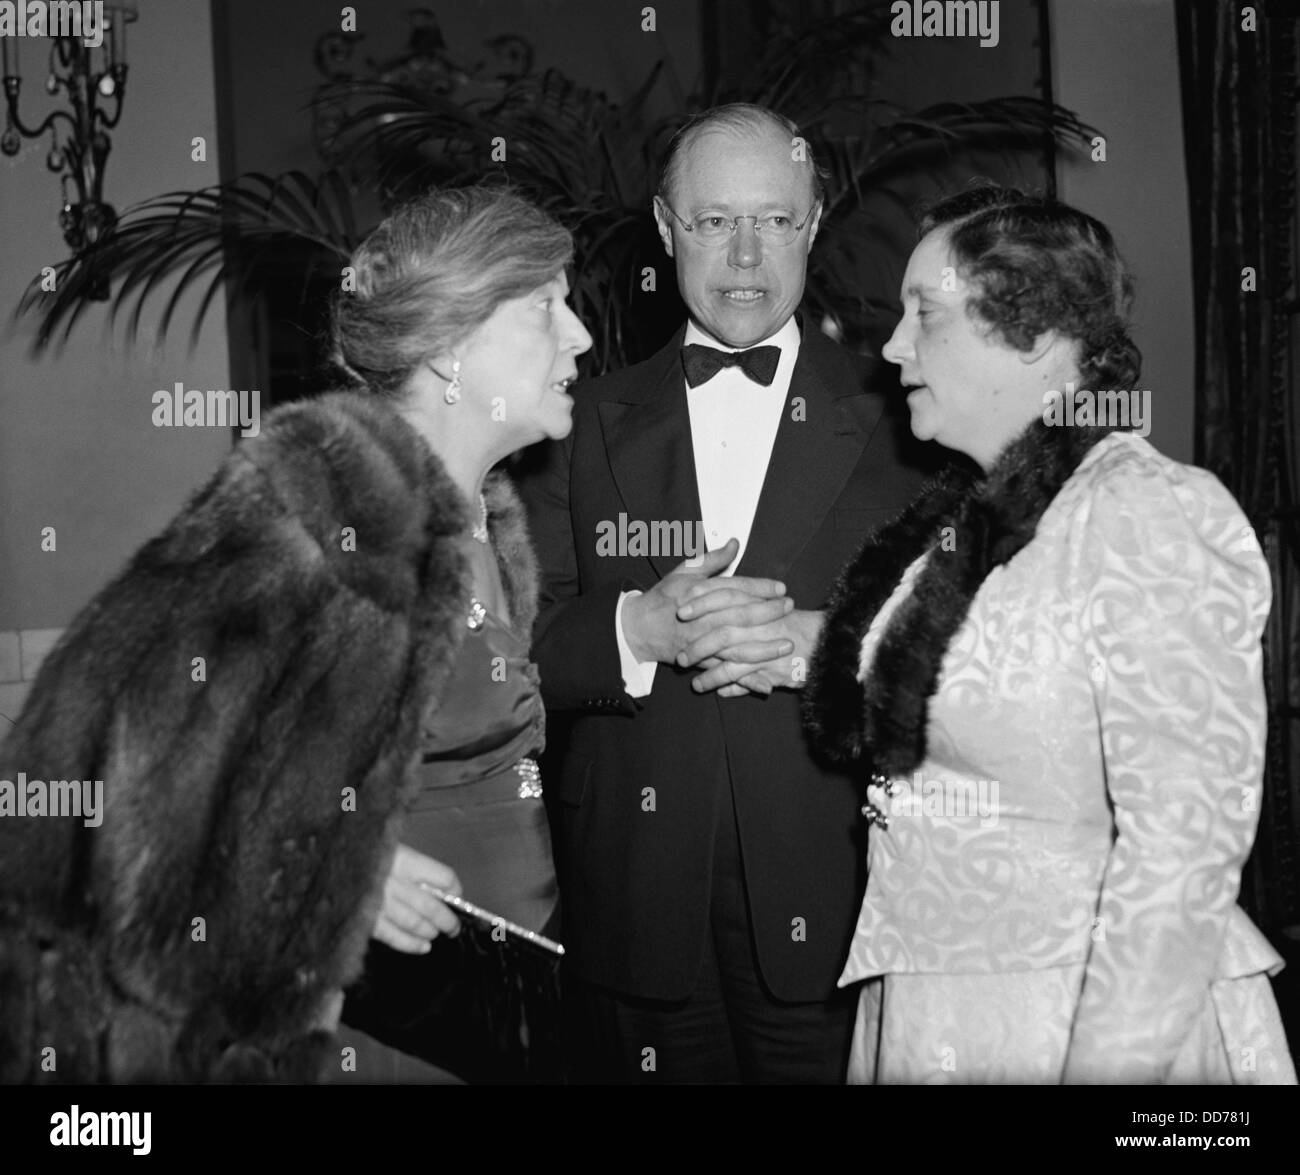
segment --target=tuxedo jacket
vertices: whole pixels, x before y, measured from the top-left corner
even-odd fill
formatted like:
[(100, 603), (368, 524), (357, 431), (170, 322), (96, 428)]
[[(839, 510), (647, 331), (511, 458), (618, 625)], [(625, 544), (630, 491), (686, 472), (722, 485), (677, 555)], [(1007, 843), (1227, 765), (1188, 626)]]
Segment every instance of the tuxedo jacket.
[[(679, 356), (683, 330), (648, 361), (576, 387), (573, 431), (564, 441), (548, 444), (520, 482), (542, 575), (533, 650), (552, 722), (548, 774), (569, 962), (576, 976), (629, 995), (666, 1000), (685, 998), (694, 988), (708, 931), (714, 830), (723, 787), (732, 791), (761, 978), (775, 997), (793, 1001), (829, 998), (843, 964), (862, 892), (864, 851), (855, 785), (845, 776), (818, 765), (803, 734), (796, 691), (727, 699), (690, 689), (696, 671), (660, 664), (649, 696), (633, 700), (625, 692), (615, 631), (615, 609), (621, 591), (650, 588), (683, 560), (682, 551), (610, 540), (621, 524), (680, 522), (688, 535), (702, 532), (688, 404)], [(884, 395), (871, 388), (882, 366), (847, 352), (807, 323), (746, 549), (735, 573), (781, 579), (799, 609), (821, 609), (837, 574), (872, 528), (895, 517), (919, 491), (924, 470), (907, 454)]]

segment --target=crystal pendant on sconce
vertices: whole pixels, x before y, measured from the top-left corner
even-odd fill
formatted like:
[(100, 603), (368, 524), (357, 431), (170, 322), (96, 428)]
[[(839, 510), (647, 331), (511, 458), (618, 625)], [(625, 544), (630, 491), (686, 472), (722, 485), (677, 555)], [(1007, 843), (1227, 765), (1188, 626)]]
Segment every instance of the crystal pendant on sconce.
[[(110, 234), (117, 221), (117, 215), (112, 206), (102, 202), (88, 201), (84, 203), (65, 202), (59, 216), (59, 224), (68, 245), (76, 254), (93, 247)], [(106, 276), (91, 273), (86, 296), (90, 301), (106, 301), (110, 294), (110, 286)]]
[(80, 233), (83, 247), (94, 246), (110, 232), (116, 223), (117, 217), (114, 209), (109, 204), (88, 201), (79, 208), (80, 216)]
[(99, 203), (94, 206), (92, 215), (88, 218), (90, 222), (89, 232), (94, 243), (102, 236), (108, 235), (115, 227), (118, 219), (115, 209), (107, 203)]
[[(112, 146), (109, 132), (118, 126), (127, 79), (126, 26), (137, 18), (134, 4), (111, 2), (95, 6), (107, 10), (100, 19), (111, 38), (97, 57), (81, 37), (69, 35), (53, 36), (44, 88), (53, 99), (65, 94), (69, 109), (58, 109), (30, 128), (18, 112), (21, 78), (10, 70), (12, 58), (6, 36), (0, 152), (7, 156), (20, 155), (23, 139), (48, 135), (47, 168), (62, 177), (62, 198), (58, 221), (66, 243), (77, 254), (97, 248), (113, 233), (118, 217), (112, 206), (97, 198), (103, 187), (103, 175)], [(100, 300), (108, 296), (108, 279), (93, 272), (99, 258), (77, 258), (92, 269), (87, 277), (88, 299)], [(56, 118), (65, 130), (54, 131)]]

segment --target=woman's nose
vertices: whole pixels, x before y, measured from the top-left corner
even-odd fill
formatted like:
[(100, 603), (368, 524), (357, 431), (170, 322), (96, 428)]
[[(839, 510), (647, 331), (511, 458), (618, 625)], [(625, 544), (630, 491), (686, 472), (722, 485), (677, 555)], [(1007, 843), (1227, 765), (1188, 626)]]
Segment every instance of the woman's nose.
[(569, 343), (575, 354), (581, 354), (590, 349), (593, 343), (592, 337), (579, 317), (566, 303), (564, 307), (570, 321), (567, 325), (566, 333)]
[(903, 339), (902, 322), (900, 322), (882, 350), (882, 354), (886, 361), (901, 365), (910, 352), (910, 348)]

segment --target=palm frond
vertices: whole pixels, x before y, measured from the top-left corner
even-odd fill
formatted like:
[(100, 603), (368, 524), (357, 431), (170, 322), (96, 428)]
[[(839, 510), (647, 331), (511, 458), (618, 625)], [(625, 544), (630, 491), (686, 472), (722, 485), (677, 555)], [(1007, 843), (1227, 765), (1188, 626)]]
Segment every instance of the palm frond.
[[(589, 374), (634, 361), (656, 343), (657, 319), (678, 311), (670, 280), (654, 298), (639, 290), (643, 269), (666, 267), (648, 207), (663, 143), (695, 109), (651, 121), (647, 111), (661, 81), (672, 76), (671, 64), (660, 60), (620, 105), (553, 69), (503, 82), (472, 83), (452, 96), (416, 74), (406, 81), (345, 79), (323, 86), (314, 99), (327, 169), (317, 180), (297, 171), (279, 177), (255, 174), (200, 191), (168, 193), (126, 211), (113, 234), (57, 270), (55, 291), (44, 292), (34, 280), (18, 309), (39, 316), (38, 349), (69, 333), (99, 286), (111, 284), (110, 314), (124, 317), (134, 338), (146, 308), (161, 301), (158, 337), (169, 332), (189, 292), (199, 296), (191, 334), (195, 335), (219, 291), (260, 297), (277, 268), (303, 272), (304, 289), (313, 275), (343, 264), (363, 235), (356, 199), (377, 194), (379, 212), (429, 187), (499, 180), (517, 187), (571, 227), (575, 241), (574, 303), (596, 340), (582, 364)], [(1095, 133), (1068, 110), (1032, 98), (1013, 97), (909, 111), (868, 96), (875, 63), (892, 50), (890, 5), (878, 2), (801, 27), (774, 27), (745, 80), (700, 96), (698, 108), (740, 99), (779, 110), (797, 121), (830, 174), (818, 246), (810, 260), (806, 298), (811, 312), (838, 323), (847, 341), (860, 342), (895, 308), (862, 292), (863, 281), (908, 248), (859, 212), (875, 198), (910, 212), (909, 185), (964, 152), (1005, 151), (1084, 141)]]
[(103, 281), (114, 287), (109, 303), (110, 321), (126, 314), (128, 338), (136, 338), (144, 312), (167, 278), (178, 274), (176, 286), (166, 301), (156, 330), (159, 341), (166, 335), (182, 297), (209, 278), (191, 334), (197, 334), (218, 286), (229, 281), (238, 290), (258, 263), (277, 248), (309, 246), (322, 263), (343, 264), (359, 240), (348, 189), (332, 174), (315, 181), (299, 171), (277, 176), (252, 173), (229, 183), (190, 192), (171, 192), (127, 209), (116, 227), (99, 245), (67, 260), (55, 269), (54, 290), (45, 291), (38, 277), (25, 289), (16, 312), (38, 316), (35, 346), (41, 350), (58, 338), (65, 339)]
[(866, 126), (861, 137), (813, 141), (832, 173), (825, 213), (832, 218), (859, 205), (867, 192), (889, 193), (898, 181), (932, 172), (963, 153), (1020, 151), (1042, 148), (1052, 143), (1069, 147), (1086, 143), (1097, 132), (1066, 108), (1031, 97), (1007, 97), (966, 104), (947, 103)]

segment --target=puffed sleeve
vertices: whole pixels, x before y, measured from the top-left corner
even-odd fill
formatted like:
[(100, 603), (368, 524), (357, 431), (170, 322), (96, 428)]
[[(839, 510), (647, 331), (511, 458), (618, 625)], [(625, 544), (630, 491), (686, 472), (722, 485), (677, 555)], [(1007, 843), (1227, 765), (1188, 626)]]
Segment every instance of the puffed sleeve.
[(1115, 826), (1064, 1075), (1066, 1082), (1159, 1083), (1166, 1077), (1207, 996), (1258, 820), (1266, 725), (1260, 637), (1271, 604), (1268, 571), (1253, 532), (1235, 500), (1211, 474), (1166, 460), (1149, 448), (1125, 445), (1100, 460), (1076, 549), (1080, 618), (1099, 720), (1106, 781)]

